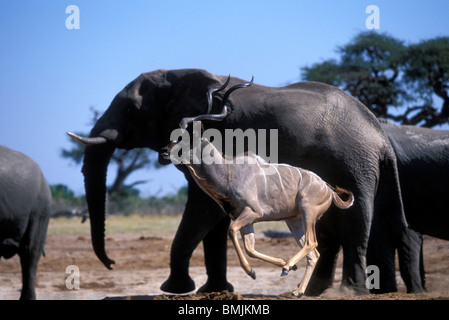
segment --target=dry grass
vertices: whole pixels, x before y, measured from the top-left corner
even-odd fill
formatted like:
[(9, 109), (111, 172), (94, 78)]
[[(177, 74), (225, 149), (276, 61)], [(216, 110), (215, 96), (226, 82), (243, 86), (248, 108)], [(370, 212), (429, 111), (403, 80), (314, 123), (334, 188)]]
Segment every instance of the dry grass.
[[(106, 230), (107, 234), (117, 233), (134, 234), (148, 234), (154, 236), (169, 236), (174, 235), (178, 227), (181, 217), (180, 215), (176, 216), (149, 215), (141, 216), (137, 215), (123, 216), (107, 216), (106, 223)], [(52, 218), (49, 225), (48, 234), (53, 235), (70, 234), (82, 236), (86, 236), (90, 235), (90, 227), (89, 220), (82, 224), (80, 218), (60, 218)]]
[[(106, 230), (107, 234), (119, 233), (132, 234), (145, 234), (155, 236), (174, 236), (182, 216), (180, 215), (133, 215), (125, 216), (116, 215), (112, 216), (108, 216), (106, 220)], [(80, 218), (69, 218), (60, 217), (56, 218), (52, 218), (49, 225), (48, 234), (53, 235), (69, 234), (73, 235), (86, 236), (90, 235), (90, 227), (89, 220), (82, 224)], [(286, 224), (282, 221), (277, 221), (273, 222), (266, 222), (255, 224), (255, 233), (261, 236), (263, 230), (287, 230)]]

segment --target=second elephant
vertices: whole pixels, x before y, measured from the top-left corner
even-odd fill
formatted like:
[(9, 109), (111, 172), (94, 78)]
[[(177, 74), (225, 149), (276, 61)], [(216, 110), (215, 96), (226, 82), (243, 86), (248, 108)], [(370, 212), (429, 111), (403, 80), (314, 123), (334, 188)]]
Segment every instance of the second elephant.
[(7, 259), (17, 254), (19, 255), (22, 269), (22, 286), (21, 299), (35, 299), (35, 281), (37, 266), (43, 252), (50, 215), (51, 197), (51, 192), (38, 164), (27, 156), (19, 152), (0, 146), (0, 257)]
[(408, 264), (414, 266), (415, 279), (410, 279), (403, 275), (404, 281), (409, 289), (411, 280), (417, 282), (421, 291), (425, 289), (425, 280), (422, 250), (422, 238), (420, 234), (424, 234), (449, 241), (449, 203), (448, 199), (449, 191), (449, 131), (443, 130), (437, 130), (408, 125), (399, 126), (383, 120), (382, 125), (387, 133), (396, 154), (400, 179), (402, 197), (407, 221), (411, 229), (417, 232), (410, 232), (408, 243), (413, 253), (409, 259)]

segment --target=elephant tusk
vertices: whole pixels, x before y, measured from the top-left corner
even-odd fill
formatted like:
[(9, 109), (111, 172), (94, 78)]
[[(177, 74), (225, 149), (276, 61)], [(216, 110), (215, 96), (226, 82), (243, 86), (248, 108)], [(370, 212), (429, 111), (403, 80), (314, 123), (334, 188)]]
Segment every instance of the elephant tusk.
[(86, 138), (70, 132), (67, 132), (68, 135), (75, 141), (79, 143), (87, 146), (92, 145), (104, 144), (105, 143), (109, 141), (106, 138), (102, 137)]

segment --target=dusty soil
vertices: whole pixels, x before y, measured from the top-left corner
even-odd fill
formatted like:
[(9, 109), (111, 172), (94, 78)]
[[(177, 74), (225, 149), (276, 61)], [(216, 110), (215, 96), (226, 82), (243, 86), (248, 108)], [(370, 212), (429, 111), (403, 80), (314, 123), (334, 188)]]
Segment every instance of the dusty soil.
[[(224, 292), (205, 295), (193, 295), (182, 297), (166, 296), (159, 288), (162, 283), (169, 275), (169, 255), (172, 237), (115, 233), (107, 236), (107, 251), (110, 257), (117, 261), (113, 271), (106, 270), (94, 255), (89, 237), (67, 234), (56, 235), (51, 233), (47, 239), (46, 256), (41, 259), (38, 270), (36, 291), (38, 299), (101, 299), (106, 298), (141, 299), (289, 299), (280, 295), (285, 292), (294, 290), (301, 278), (305, 265), (300, 263), (297, 270), (286, 277), (280, 277), (280, 269), (253, 259), (249, 259), (257, 274), (257, 279), (253, 280), (246, 275), (240, 267), (235, 253), (228, 242), (228, 279), (234, 285), (235, 293)], [(421, 294), (406, 294), (404, 285), (397, 272), (399, 292), (389, 294), (356, 296), (338, 289), (341, 278), (341, 267), (337, 269), (334, 286), (319, 297), (305, 297), (301, 299), (361, 299), (365, 300), (382, 299), (449, 299), (449, 242), (426, 236), (424, 252), (429, 292)], [(19, 299), (21, 286), (20, 263), (17, 256), (10, 259), (0, 261), (0, 299)], [(256, 249), (267, 254), (287, 258), (299, 249), (292, 238), (274, 239), (258, 235)], [(190, 273), (198, 288), (206, 279), (201, 245), (194, 253), (191, 263)], [(80, 289), (70, 289), (66, 288), (66, 280), (69, 275), (65, 269), (71, 265), (78, 266), (80, 274)]]

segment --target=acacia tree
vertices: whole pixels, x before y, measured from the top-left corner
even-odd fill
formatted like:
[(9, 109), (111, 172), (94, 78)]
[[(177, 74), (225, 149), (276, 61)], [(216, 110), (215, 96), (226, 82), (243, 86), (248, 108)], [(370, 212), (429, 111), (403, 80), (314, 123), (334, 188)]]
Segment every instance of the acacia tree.
[[(302, 78), (306, 80), (318, 81), (338, 86), (357, 98), (369, 108), (376, 116), (388, 118), (404, 124), (419, 124), (430, 127), (449, 121), (448, 79), (449, 62), (449, 37), (438, 38), (407, 46), (401, 41), (387, 34), (378, 33), (374, 31), (360, 33), (346, 45), (339, 47), (337, 51), (340, 55), (340, 60), (333, 59), (302, 68)], [(439, 108), (433, 106), (434, 101), (433, 94), (443, 99), (443, 106)], [(398, 114), (398, 108), (405, 105), (406, 109), (402, 114)], [(392, 108), (396, 108), (396, 112), (392, 112)]]
[[(404, 78), (410, 86), (420, 97), (423, 102), (421, 105), (413, 105), (407, 108), (406, 112), (400, 120), (407, 123), (416, 124), (423, 121), (423, 126), (430, 127), (447, 122), (449, 119), (449, 37), (436, 37), (438, 38), (423, 41), (417, 44), (409, 46), (403, 58), (404, 74)], [(442, 104), (440, 108), (434, 107), (433, 94), (442, 99)], [(415, 111), (417, 113), (409, 119), (408, 115)]]
[[(116, 172), (115, 179), (108, 189), (109, 196), (118, 197), (125, 197), (129, 195), (138, 195), (138, 191), (135, 186), (146, 183), (148, 180), (140, 180), (127, 184), (125, 184), (126, 179), (133, 173), (142, 169), (159, 168), (160, 166), (157, 160), (157, 153), (147, 148), (137, 148), (130, 150), (116, 149), (111, 159), (112, 167), (116, 167)], [(70, 149), (62, 149), (61, 156), (77, 164), (81, 164), (84, 154), (84, 146), (70, 139), (69, 140), (72, 146)], [(93, 115), (93, 123), (95, 123), (101, 114), (91, 107)], [(88, 136), (84, 133), (76, 133), (82, 136)]]

